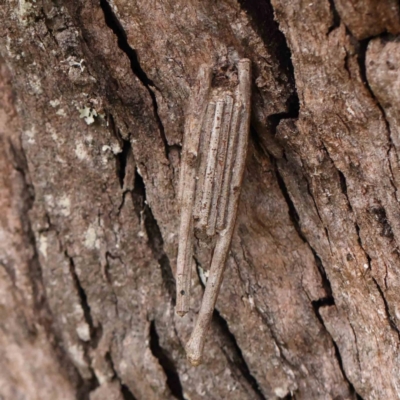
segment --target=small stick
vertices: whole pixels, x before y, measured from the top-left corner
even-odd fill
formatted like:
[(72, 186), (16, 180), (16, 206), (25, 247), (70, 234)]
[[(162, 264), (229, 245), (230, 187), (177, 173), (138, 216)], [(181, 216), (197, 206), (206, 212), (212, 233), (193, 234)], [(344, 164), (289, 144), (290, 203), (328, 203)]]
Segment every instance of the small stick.
[(212, 70), (208, 65), (201, 65), (197, 80), (197, 84), (193, 89), (190, 96), (190, 102), (187, 114), (187, 118), (184, 130), (184, 141), (182, 155), (178, 192), (178, 201), (182, 203), (184, 190), (188, 181), (186, 178), (186, 168), (190, 158), (197, 157), (198, 141), (198, 135), (200, 132), (205, 109), (207, 109), (207, 100), (211, 88)]
[(233, 100), (231, 96), (226, 96), (225, 103), (226, 104), (223, 117), (220, 138), (214, 182), (213, 194), (210, 214), (208, 223), (207, 232), (207, 236), (214, 236), (218, 211), (218, 202), (220, 201), (223, 176), (227, 150), (227, 146), (229, 137), (233, 105)]
[(206, 228), (210, 211), (213, 188), (215, 169), (217, 158), (218, 149), (222, 119), (223, 112), (224, 108), (224, 100), (218, 100), (216, 105), (216, 109), (209, 150), (207, 162), (207, 167), (204, 182), (204, 190), (202, 198), (200, 216), (200, 221), (199, 223), (200, 227)]
[(200, 165), (198, 170), (196, 195), (195, 207), (193, 215), (195, 219), (200, 220), (202, 198), (204, 190), (203, 189), (207, 165), (208, 154), (210, 145), (210, 138), (215, 116), (215, 110), (216, 106), (214, 102), (210, 102), (208, 105), (207, 112), (205, 117), (205, 121), (203, 125), (201, 141), (200, 154)]
[(229, 141), (227, 154), (225, 166), (224, 170), (223, 183), (220, 200), (218, 204), (218, 208), (217, 223), (216, 228), (218, 232), (222, 230), (225, 226), (225, 222), (226, 210), (227, 202), (229, 198), (229, 190), (232, 172), (232, 168), (234, 161), (235, 154), (235, 150), (237, 146), (237, 139), (238, 127), (240, 115), (240, 105), (236, 102), (234, 109), (232, 120), (231, 129), (231, 133), (229, 137)]
[(239, 84), (238, 97), (242, 105), (240, 118), (237, 151), (232, 176), (229, 193), (229, 199), (227, 207), (227, 225), (224, 231), (221, 232), (217, 241), (211, 264), (210, 272), (197, 321), (194, 329), (186, 347), (187, 356), (189, 360), (193, 365), (197, 365), (201, 363), (203, 350), (207, 331), (209, 327), (223, 277), (223, 273), (235, 225), (238, 203), (245, 165), (247, 149), (250, 119), (251, 71), (251, 64), (249, 59), (242, 59), (238, 65)]
[(198, 157), (198, 150), (202, 123), (207, 106), (209, 92), (211, 87), (212, 70), (207, 66), (202, 66), (199, 73), (198, 81), (200, 86), (194, 90), (191, 96), (190, 112), (185, 126), (184, 145), (182, 155), (182, 167), (180, 176), (179, 193), (179, 199), (181, 208), (179, 240), (177, 263), (177, 286), (176, 313), (181, 316), (185, 315), (188, 312), (190, 303), (190, 292), (192, 261), (193, 234), (193, 218), (192, 214), (195, 195), (196, 174)]

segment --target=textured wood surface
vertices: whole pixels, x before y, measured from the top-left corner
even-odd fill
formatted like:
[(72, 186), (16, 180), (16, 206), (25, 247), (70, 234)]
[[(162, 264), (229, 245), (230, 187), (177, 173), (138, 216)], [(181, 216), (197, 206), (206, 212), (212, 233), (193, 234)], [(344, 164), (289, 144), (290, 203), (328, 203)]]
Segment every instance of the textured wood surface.
[[(7, 0), (0, 2), (0, 366), (0, 397), (7, 399), (292, 399), (395, 399), (400, 397), (399, 344), (400, 305), (399, 252), (400, 231), (399, 112), (399, 6), (397, 1), (345, 0), (220, 0), (84, 0)], [(210, 253), (197, 244), (195, 254), (201, 274), (193, 273), (191, 310), (183, 319), (175, 315), (175, 275), (179, 226), (177, 203), (181, 144), (190, 90), (201, 64), (214, 65), (215, 78), (229, 79), (229, 64), (241, 58), (250, 58), (253, 66), (251, 134), (238, 216), (221, 290), (204, 353), (204, 364), (191, 368), (182, 349), (192, 331), (201, 300)]]

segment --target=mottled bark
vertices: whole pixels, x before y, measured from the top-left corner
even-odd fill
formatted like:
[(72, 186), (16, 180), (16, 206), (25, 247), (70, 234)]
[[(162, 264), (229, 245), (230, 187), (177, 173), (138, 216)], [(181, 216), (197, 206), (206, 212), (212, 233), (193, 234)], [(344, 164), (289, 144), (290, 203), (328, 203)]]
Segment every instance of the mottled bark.
[[(173, 0), (4, 0), (0, 6), (0, 398), (9, 399), (282, 399), (400, 399), (400, 360), (399, 355), (400, 295), (399, 258), (400, 226), (400, 162), (397, 155), (400, 150), (400, 43), (395, 35), (400, 33), (399, 3), (391, 0), (307, 0)], [(181, 144), (189, 95), (201, 64), (211, 64), (219, 78), (229, 74), (229, 66), (241, 58), (250, 58), (253, 68), (251, 135), (237, 221), (220, 293), (205, 348), (203, 365), (191, 368), (183, 352), (199, 310), (209, 256), (196, 244), (190, 312), (182, 318), (175, 314), (175, 276), (179, 225), (178, 192)]]

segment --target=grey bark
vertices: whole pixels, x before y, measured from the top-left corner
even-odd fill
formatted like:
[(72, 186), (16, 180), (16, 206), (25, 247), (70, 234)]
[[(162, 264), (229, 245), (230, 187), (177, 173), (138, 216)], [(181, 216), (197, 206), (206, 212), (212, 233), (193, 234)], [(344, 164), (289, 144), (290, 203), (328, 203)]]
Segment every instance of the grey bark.
[[(400, 219), (399, 124), (400, 10), (396, 1), (225, 0), (221, 1), (154, 0), (5, 0), (0, 3), (0, 349), (0, 397), (7, 399), (310, 399), (400, 399), (399, 356), (400, 293), (399, 264)], [(203, 365), (191, 368), (182, 349), (194, 326), (203, 291), (200, 274), (208, 265), (197, 248), (197, 270), (192, 273), (192, 310), (182, 319), (175, 314), (175, 279), (179, 218), (177, 202), (181, 144), (189, 93), (201, 64), (213, 65), (217, 76), (225, 76), (233, 62), (246, 56), (253, 63), (252, 128), (237, 222), (220, 294), (205, 349)]]

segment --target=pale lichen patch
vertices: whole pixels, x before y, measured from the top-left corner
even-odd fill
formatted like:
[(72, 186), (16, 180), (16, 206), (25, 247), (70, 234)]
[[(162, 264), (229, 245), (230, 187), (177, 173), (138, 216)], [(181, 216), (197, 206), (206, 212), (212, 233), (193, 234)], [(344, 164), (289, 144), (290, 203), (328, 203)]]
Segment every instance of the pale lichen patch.
[(68, 347), (68, 352), (75, 365), (77, 366), (85, 379), (89, 379), (91, 376), (91, 374), (87, 364), (82, 346), (75, 344), (72, 345)]
[(42, 85), (39, 76), (33, 74), (29, 74), (28, 77), (28, 81), (30, 88), (33, 93), (33, 94), (40, 95), (43, 93)]
[(61, 108), (57, 110), (56, 115), (57, 115), (61, 116), (66, 117), (67, 115), (64, 109), (62, 108)]
[(17, 15), (18, 15), (20, 22), (24, 25), (26, 25), (28, 21), (28, 17), (29, 17), (33, 10), (33, 6), (31, 2), (26, 0), (19, 0), (18, 3)]
[(45, 258), (47, 257), (47, 253), (48, 243), (47, 237), (43, 235), (40, 235), (39, 238), (39, 250), (40, 252), (43, 256)]
[(95, 249), (100, 247), (99, 241), (95, 224), (91, 224), (85, 233), (84, 240), (84, 245), (89, 249)]
[(88, 341), (91, 339), (90, 334), (90, 328), (88, 324), (84, 321), (82, 321), (77, 325), (76, 330), (77, 334), (79, 338), (83, 341)]
[(60, 146), (64, 144), (65, 143), (65, 139), (57, 133), (56, 129), (48, 122), (47, 122), (45, 126), (46, 128), (46, 132), (50, 133), (51, 138), (53, 139), (56, 144)]
[(69, 216), (70, 214), (71, 203), (70, 199), (67, 195), (63, 195), (58, 201), (59, 209), (60, 214), (64, 216)]
[(59, 106), (60, 104), (60, 100), (56, 99), (57, 100), (50, 100), (49, 103), (51, 107), (55, 108)]
[(88, 154), (83, 143), (78, 143), (75, 149), (75, 153), (78, 158), (78, 159), (83, 160), (87, 158), (88, 158)]
[(36, 142), (35, 138), (36, 134), (36, 131), (34, 127), (33, 127), (29, 130), (27, 130), (23, 132), (23, 136), (25, 136), (27, 140), (27, 143), (31, 144), (35, 144)]
[(98, 115), (97, 111), (94, 109), (89, 107), (85, 107), (81, 109), (79, 109), (80, 114), (80, 118), (83, 118), (87, 125), (90, 125), (94, 123), (95, 121), (95, 119)]

